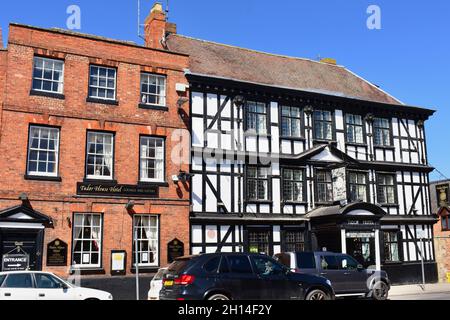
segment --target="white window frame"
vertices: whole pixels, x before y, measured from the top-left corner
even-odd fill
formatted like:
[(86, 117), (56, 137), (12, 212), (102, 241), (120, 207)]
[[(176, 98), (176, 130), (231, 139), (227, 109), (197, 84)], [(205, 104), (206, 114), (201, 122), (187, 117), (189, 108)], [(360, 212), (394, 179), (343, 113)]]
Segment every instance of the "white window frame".
[[(97, 65), (90, 65), (89, 68), (89, 85), (88, 92), (89, 98), (103, 100), (114, 101), (116, 100), (117, 92), (117, 74), (118, 70), (115, 68), (108, 67)], [(91, 93), (91, 88), (101, 90), (99, 89), (106, 90), (106, 97), (101, 97), (97, 95), (98, 96), (93, 96)], [(99, 81), (100, 83), (100, 69), (104, 69), (107, 71), (106, 74), (106, 86), (100, 86)], [(112, 71), (110, 70), (114, 71), (114, 88), (112, 88), (108, 87), (108, 80), (113, 80), (108, 77), (109, 71)], [(91, 82), (93, 76), (91, 75), (92, 69), (93, 68), (98, 68), (98, 71), (96, 76), (97, 78), (97, 85), (93, 85)], [(108, 98), (107, 95), (107, 91), (109, 90), (113, 90), (114, 92), (114, 97), (112, 98)]]
[[(98, 180), (113, 180), (114, 174), (114, 161), (115, 141), (115, 137), (113, 133), (93, 131), (89, 131), (87, 132), (86, 149), (86, 159), (85, 170), (86, 170), (85, 174), (87, 179)], [(89, 175), (88, 172), (88, 164), (89, 156), (103, 156), (103, 159), (105, 159), (105, 152), (104, 154), (90, 153), (89, 148), (90, 145), (89, 140), (89, 136), (90, 134), (101, 135), (103, 136), (103, 144), (104, 142), (104, 137), (107, 136), (111, 136), (111, 142), (112, 140), (111, 147), (111, 165), (110, 174), (109, 176), (99, 175)]]
[[(61, 94), (64, 92), (64, 73), (65, 65), (63, 60), (53, 59), (35, 56), (33, 60), (32, 88), (32, 90), (42, 92)], [(53, 84), (56, 83), (58, 84), (58, 91), (51, 90), (47, 90), (43, 89), (43, 85), (44, 81), (51, 82), (53, 88)], [(42, 68), (42, 77), (35, 77), (35, 70), (37, 69), (36, 65), (38, 60), (42, 60), (43, 65)], [(55, 68), (55, 63), (61, 63), (62, 67), (60, 79), (56, 81), (54, 78), (56, 69)], [(51, 63), (51, 68), (49, 69), (52, 73), (52, 79), (46, 79), (44, 76), (46, 68), (45, 67), (46, 62)], [(41, 81), (41, 88), (34, 88), (34, 82), (36, 80)]]
[[(27, 176), (48, 177), (58, 177), (59, 171), (59, 158), (60, 136), (60, 128), (32, 125), (29, 129), (29, 135), (27, 163)], [(51, 151), (55, 153), (55, 173), (47, 172), (39, 172), (39, 162), (45, 162), (39, 160), (39, 155), (42, 151), (47, 153), (46, 167), (48, 171), (48, 155)], [(51, 150), (47, 144), (47, 149), (41, 149), (40, 146), (41, 136), (42, 130), (49, 130), (49, 137), (48, 142), (50, 139), (51, 131), (56, 131), (57, 135), (57, 139), (55, 143), (55, 150)], [(36, 171), (30, 171), (30, 161), (36, 162), (33, 160), (31, 160), (31, 154), (32, 150), (38, 152), (36, 167)], [(39, 129), (38, 147), (33, 149), (32, 144), (32, 133), (33, 129)]]
[[(165, 182), (165, 157), (166, 159), (165, 150), (165, 139), (161, 137), (147, 136), (140, 136), (140, 161), (139, 165), (140, 175), (140, 181), (143, 182), (161, 182), (161, 183)], [(153, 139), (154, 140), (160, 140), (162, 143), (162, 159), (157, 158), (158, 151), (158, 147), (155, 147), (155, 158), (149, 157), (145, 157), (143, 147), (143, 140), (147, 140), (146, 146), (148, 149), (148, 141)], [(148, 168), (146, 164), (144, 167), (144, 161), (145, 163), (149, 160), (155, 160), (155, 174), (156, 172), (156, 161), (161, 161), (162, 163), (161, 174), (161, 178), (145, 178), (144, 172), (145, 168)]]
[[(73, 217), (73, 231), (72, 242), (73, 246), (72, 251), (72, 259), (71, 266), (81, 269), (86, 268), (99, 268), (102, 266), (103, 234), (103, 215), (100, 213), (75, 213)], [(91, 241), (92, 246), (92, 241), (98, 241), (98, 254), (99, 254), (98, 263), (96, 264), (88, 263), (90, 264), (75, 264), (74, 255), (75, 257), (75, 247), (77, 241)], [(84, 238), (84, 229), (82, 238), (78, 238), (75, 232), (75, 227), (79, 227), (83, 229), (89, 227), (91, 230), (91, 237), (88, 239)], [(92, 254), (97, 252), (97, 251), (93, 251), (91, 247), (90, 250), (85, 252), (83, 249), (83, 245), (81, 243), (81, 251), (79, 251), (81, 255), (81, 262), (83, 262), (84, 254), (90, 254), (90, 261), (92, 261)], [(94, 239), (92, 235), (93, 228), (100, 228), (99, 239)], [(100, 218), (100, 226), (93, 226), (93, 221), (95, 216)], [(91, 225), (86, 227), (85, 222), (85, 217), (90, 215), (91, 221)], [(77, 219), (75, 218), (78, 216), (82, 216), (82, 222), (80, 226), (76, 224)]]
[[(163, 75), (159, 75), (155, 74), (142, 72), (141, 74), (140, 89), (140, 93), (141, 99), (140, 97), (140, 102), (145, 105), (165, 107), (167, 103), (167, 77)], [(143, 92), (142, 88), (144, 80), (147, 80), (149, 84), (150, 82), (150, 78), (153, 78), (152, 77), (156, 79), (156, 86), (161, 89), (162, 94), (156, 94), (149, 92)], [(142, 101), (145, 95), (145, 97), (150, 96), (158, 97), (156, 98), (161, 102), (159, 103), (151, 103)]]
[[(138, 232), (138, 249), (140, 246), (140, 242), (145, 241), (149, 241), (149, 249), (151, 241), (155, 241), (157, 245), (155, 247), (157, 251), (146, 250), (148, 251), (138, 250), (139, 261), (142, 261), (143, 253), (147, 253), (149, 258), (151, 252), (154, 252), (154, 263), (147, 262), (149, 263), (139, 263), (138, 266), (141, 267), (159, 267), (160, 243), (160, 236), (159, 238), (160, 230), (160, 220), (158, 215), (146, 214), (138, 214), (133, 216), (133, 233), (132, 240), (133, 238), (132, 251), (133, 256), (132, 258), (133, 266), (136, 267), (136, 253), (135, 249), (136, 241), (136, 228), (141, 228), (139, 229), (145, 228), (140, 226), (136, 226), (136, 217), (148, 217), (150, 223), (148, 227), (154, 231), (155, 231), (156, 239), (148, 238), (144, 238), (140, 237)], [(156, 227), (152, 226), (151, 225), (152, 218), (156, 218)]]

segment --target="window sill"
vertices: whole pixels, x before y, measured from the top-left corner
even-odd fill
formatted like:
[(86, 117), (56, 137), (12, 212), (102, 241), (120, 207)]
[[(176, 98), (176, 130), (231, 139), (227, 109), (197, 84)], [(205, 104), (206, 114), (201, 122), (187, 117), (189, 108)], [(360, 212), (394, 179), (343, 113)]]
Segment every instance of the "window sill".
[(98, 179), (86, 178), (82, 181), (85, 183), (90, 183), (95, 184), (95, 183), (112, 184), (118, 184), (117, 180), (106, 180)]
[(41, 91), (35, 90), (31, 90), (30, 93), (31, 96), (37, 96), (53, 98), (63, 100), (65, 99), (65, 95), (63, 94), (51, 92)]
[(104, 269), (102, 268), (89, 268), (75, 267), (71, 267), (70, 272), (72, 275), (76, 273), (78, 273), (81, 275), (105, 275), (106, 273)]
[(86, 102), (91, 103), (103, 104), (117, 106), (119, 105), (119, 101), (115, 100), (113, 100), (101, 99), (88, 97), (86, 100)]
[(365, 143), (358, 143), (346, 142), (347, 147), (348, 146), (363, 147), (367, 147), (369, 146)]
[(139, 181), (138, 186), (152, 186), (165, 187), (169, 187), (169, 183), (165, 182), (140, 182)]
[(253, 200), (249, 201), (245, 201), (245, 204), (248, 205), (256, 204), (271, 205), (273, 204), (273, 201), (267, 200), (262, 200), (260, 201), (256, 200)]
[(374, 148), (379, 149), (391, 150), (395, 150), (395, 146), (384, 146), (374, 145)]
[(25, 175), (24, 178), (25, 180), (34, 181), (40, 181), (57, 182), (62, 182), (62, 178), (60, 177), (55, 177), (39, 176)]
[(280, 139), (283, 140), (301, 141), (306, 141), (306, 138), (302, 137), (293, 137), (285, 136), (281, 136)]
[(149, 110), (154, 110), (168, 112), (169, 110), (169, 108), (165, 106), (154, 105), (146, 104), (142, 104), (142, 103), (138, 105), (139, 108)]

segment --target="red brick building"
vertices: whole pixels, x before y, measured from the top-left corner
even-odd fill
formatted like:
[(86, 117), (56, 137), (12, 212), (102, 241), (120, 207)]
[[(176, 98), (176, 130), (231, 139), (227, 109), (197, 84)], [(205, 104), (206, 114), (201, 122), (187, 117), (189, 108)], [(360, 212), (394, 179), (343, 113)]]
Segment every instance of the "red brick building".
[[(66, 276), (69, 270), (81, 270), (83, 274), (111, 274), (112, 251), (118, 250), (126, 254), (125, 274), (134, 272), (134, 258), (138, 256), (140, 272), (151, 271), (167, 264), (170, 254), (189, 253), (189, 201), (188, 164), (182, 162), (182, 153), (172, 151), (181, 146), (189, 147), (189, 140), (179, 133), (181, 129), (186, 131), (188, 123), (184, 116), (189, 113), (187, 84), (183, 71), (188, 67), (188, 56), (181, 54), (137, 45), (132, 43), (54, 29), (45, 29), (23, 25), (11, 24), (6, 48), (0, 52), (0, 256), (27, 255), (30, 269), (51, 271)], [(117, 255), (114, 267), (121, 269), (123, 255)], [(168, 244), (177, 239), (172, 253), (168, 252)], [(151, 14), (150, 23), (159, 14), (157, 10)], [(184, 252), (180, 252), (180, 242), (184, 243)], [(4, 271), (12, 266), (1, 264)], [(133, 250), (137, 242), (138, 254)]]

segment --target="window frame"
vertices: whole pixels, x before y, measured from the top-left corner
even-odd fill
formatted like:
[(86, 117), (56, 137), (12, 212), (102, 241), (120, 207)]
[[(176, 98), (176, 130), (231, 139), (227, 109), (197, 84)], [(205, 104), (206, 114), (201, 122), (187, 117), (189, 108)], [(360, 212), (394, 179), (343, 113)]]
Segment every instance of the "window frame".
[[(359, 114), (351, 113), (345, 113), (344, 116), (344, 122), (345, 128), (344, 132), (345, 136), (345, 142), (347, 145), (366, 146), (367, 144), (366, 131), (365, 120), (363, 116)], [(349, 141), (348, 133), (348, 129), (349, 125), (353, 127), (353, 134), (355, 137), (355, 127), (361, 127), (362, 129), (362, 142), (355, 142)], [(347, 118), (349, 116), (354, 116), (361, 117), (361, 125), (353, 124), (348, 123)]]
[[(387, 230), (382, 230), (382, 249), (381, 247), (382, 260), (384, 263), (391, 264), (398, 264), (403, 262), (403, 240), (402, 233), (400, 230), (396, 229), (385, 229)], [(396, 244), (397, 246), (398, 261), (392, 260), (391, 259), (387, 260), (386, 259), (386, 245)], [(386, 241), (386, 236), (385, 238), (386, 233), (388, 233), (395, 234), (397, 239), (396, 241)]]
[[(154, 214), (149, 214), (143, 213), (139, 214), (133, 215), (132, 220), (132, 238), (131, 251), (132, 255), (131, 262), (131, 266), (133, 270), (136, 269), (136, 265), (135, 256), (136, 255), (135, 248), (135, 222), (136, 217), (146, 217), (150, 218), (155, 217), (157, 223), (156, 230), (157, 251), (155, 255), (155, 263), (149, 263), (145, 264), (140, 262), (137, 267), (145, 269), (150, 269), (159, 268), (161, 261), (161, 219), (160, 215)], [(138, 239), (138, 241), (155, 241), (155, 239), (148, 239), (146, 240), (142, 239)], [(139, 251), (139, 253), (143, 253), (145, 251)]]
[[(25, 177), (33, 179), (33, 178), (38, 179), (59, 179), (60, 169), (60, 156), (61, 134), (61, 127), (37, 124), (29, 124), (28, 133), (27, 153), (26, 162), (26, 170)], [(37, 171), (35, 172), (30, 172), (30, 167), (29, 169), (30, 164), (31, 144), (31, 131), (33, 127), (36, 128), (52, 130), (57, 130), (58, 134), (58, 145), (55, 151), (56, 155), (55, 156), (55, 167), (56, 171), (54, 174), (42, 173)], [(38, 152), (42, 149), (38, 148)], [(39, 159), (37, 162), (39, 163)]]
[(331, 201), (320, 201), (319, 198), (319, 194), (318, 189), (319, 185), (318, 180), (318, 173), (321, 172), (326, 172), (330, 174), (330, 182), (326, 182), (327, 184), (331, 184), (331, 191), (333, 188), (333, 178), (332, 171), (324, 168), (316, 168), (314, 171), (314, 184), (315, 196), (315, 200), (316, 204), (330, 204), (334, 203), (334, 197), (333, 193), (331, 194), (332, 198)]
[[(94, 64), (90, 64), (89, 66), (88, 83), (88, 99), (113, 102), (117, 101), (117, 92), (118, 72), (118, 68), (116, 67), (107, 66)], [(114, 70), (115, 74), (114, 75), (114, 97), (112, 98), (93, 96), (91, 94), (91, 88), (97, 89), (112, 90), (112, 88), (107, 87), (107, 83), (105, 87), (101, 87), (98, 85), (94, 86), (91, 82), (91, 69), (94, 67), (99, 68), (99, 71), (97, 75), (98, 81), (100, 77), (99, 72), (100, 74), (100, 69), (106, 69), (107, 72), (106, 81), (108, 81), (108, 71), (110, 70)]]
[[(441, 217), (441, 223), (442, 231), (446, 232), (449, 231), (450, 231), (450, 217), (449, 215), (445, 215)], [(446, 225), (445, 223), (446, 221)]]
[[(315, 109), (311, 115), (312, 119), (313, 139), (314, 141), (323, 142), (331, 142), (336, 140), (336, 133), (335, 116), (335, 112), (330, 110), (322, 109), (317, 109), (316, 111)], [(330, 139), (320, 138), (316, 136), (316, 129), (317, 125), (315, 124), (318, 122), (325, 123), (329, 123), (331, 126), (331, 137)], [(316, 120), (315, 117), (315, 113), (318, 112), (329, 112), (331, 117), (331, 120)]]
[[(163, 107), (162, 108), (167, 106), (167, 92), (168, 94), (167, 86), (168, 82), (167, 79), (167, 75), (153, 73), (141, 71), (140, 76), (140, 99), (139, 104), (140, 104), (144, 106)], [(151, 77), (155, 77), (156, 78), (158, 82), (157, 87), (160, 87), (159, 82), (160, 78), (164, 80), (164, 94), (162, 97), (164, 102), (163, 104), (159, 103), (159, 104), (144, 102), (142, 100), (142, 96), (144, 95), (149, 96), (153, 96), (157, 97), (161, 100), (161, 95), (158, 95), (147, 92), (143, 92), (142, 90), (143, 80), (143, 76)]]
[[(103, 260), (104, 238), (104, 212), (74, 212), (72, 216), (72, 235), (71, 256), (70, 267), (77, 270), (89, 270), (95, 269), (95, 270), (103, 268)], [(74, 264), (75, 248), (75, 219), (76, 215), (90, 215), (91, 217), (96, 216), (100, 216), (100, 247), (98, 252), (99, 254), (99, 263), (94, 265), (95, 264), (89, 264), (82, 265), (84, 264), (78, 265)], [(83, 220), (83, 228), (84, 226), (84, 218)], [(93, 251), (90, 251), (91, 256)], [(87, 241), (83, 239), (80, 241)], [(81, 255), (81, 262), (83, 258)], [(91, 229), (93, 228), (91, 225)], [(83, 251), (80, 252), (83, 253)], [(93, 239), (88, 239), (91, 240)]]
[[(272, 179), (271, 167), (269, 166), (253, 165), (246, 165), (245, 168), (245, 199), (247, 204), (258, 203), (271, 203), (272, 201), (272, 189), (271, 191), (272, 183)], [(263, 180), (267, 181), (267, 199), (252, 199), (249, 198), (249, 190), (248, 183), (249, 179), (254, 180), (257, 182), (261, 180)], [(249, 178), (248, 171), (251, 168), (255, 168), (257, 171), (257, 177), (255, 178)], [(266, 169), (267, 171), (267, 176), (265, 179), (261, 178), (258, 177), (259, 169)], [(256, 186), (258, 189), (258, 182)], [(258, 194), (256, 194), (256, 197), (258, 198)], [(258, 193), (258, 190), (255, 191)]]
[[(167, 153), (166, 137), (164, 136), (146, 135), (140, 135), (139, 138), (139, 162), (138, 166), (139, 170), (138, 176), (139, 174), (139, 183), (146, 184), (156, 184), (160, 183), (165, 184), (167, 180), (166, 173), (167, 167), (166, 163), (167, 159), (166, 151)], [(158, 139), (162, 140), (163, 144), (163, 165), (162, 180), (154, 179), (143, 179), (142, 174), (142, 147), (141, 145), (142, 139)], [(149, 159), (151, 158), (146, 158)]]
[[(101, 181), (114, 182), (115, 170), (115, 146), (116, 134), (115, 132), (107, 131), (92, 130), (88, 130), (86, 131), (85, 154), (85, 180), (88, 181)], [(89, 134), (91, 133), (109, 135), (113, 136), (112, 137), (112, 161), (111, 176), (110, 178), (102, 176), (88, 175), (88, 158), (89, 156), (88, 151)]]
[[(245, 118), (245, 122), (244, 126), (245, 130), (245, 135), (251, 134), (261, 136), (269, 136), (271, 131), (270, 120), (270, 107), (267, 101), (262, 101), (252, 100), (250, 99), (245, 102), (244, 106)], [(250, 114), (254, 114), (258, 116), (265, 116), (265, 124), (266, 128), (265, 132), (259, 132), (257, 128), (249, 128), (249, 116)], [(265, 113), (264, 113), (249, 111), (249, 103), (254, 103), (257, 107), (260, 103), (261, 105), (263, 104), (265, 108)], [(253, 130), (250, 132), (248, 131)]]
[[(307, 203), (307, 187), (306, 168), (304, 167), (294, 167), (285, 166), (281, 167), (281, 186), (280, 184), (281, 192), (281, 198), (283, 203), (288, 204), (303, 204)], [(286, 180), (285, 178), (284, 173), (286, 170), (301, 171), (302, 173), (302, 201), (289, 200), (285, 198), (285, 194), (284, 189)], [(300, 181), (294, 180), (287, 180), (289, 182), (292, 184)]]
[[(397, 184), (397, 177), (395, 173), (385, 172), (376, 172), (376, 195), (377, 203), (382, 206), (397, 206), (398, 201)], [(394, 198), (392, 203), (386, 202), (381, 202), (379, 197), (380, 193), (379, 194), (380, 187), (392, 187), (394, 191)], [(393, 184), (392, 186), (388, 185), (382, 185), (380, 184), (380, 180), (381, 176), (386, 176), (389, 175), (393, 177)]]
[[(32, 78), (31, 91), (45, 94), (56, 95), (64, 95), (65, 79), (65, 60), (51, 57), (47, 57), (36, 55), (33, 58)], [(36, 59), (43, 59), (43, 74), (45, 71), (45, 61), (51, 61), (52, 63), (59, 62), (62, 64), (61, 76), (61, 80), (57, 81), (53, 80), (54, 73), (55, 69), (53, 64), (52, 73), (52, 78), (51, 80), (43, 78), (35, 78), (34, 74), (36, 66)], [(34, 80), (43, 81), (47, 81), (52, 83), (57, 83), (61, 85), (61, 89), (57, 91), (41, 89), (34, 88)]]
[[(370, 196), (370, 191), (369, 172), (365, 171), (353, 170), (348, 170), (346, 179), (347, 181), (347, 190), (348, 198), (349, 202), (355, 202), (359, 201), (366, 202), (370, 202), (369, 198)], [(351, 195), (351, 187), (352, 185), (363, 186), (363, 184), (357, 183), (351, 183), (350, 178), (351, 173), (352, 174), (363, 174), (365, 177), (365, 181), (366, 181), (364, 185), (365, 187), (366, 196), (364, 200), (360, 200), (356, 199), (357, 200), (352, 200)]]
[[(303, 140), (305, 135), (304, 130), (304, 112), (302, 107), (285, 104), (280, 103), (278, 108), (279, 108), (280, 130), (279, 134), (281, 139), (294, 140)], [(299, 136), (288, 135), (284, 135), (283, 132), (283, 120), (286, 118), (290, 120), (294, 119), (299, 121)], [(292, 108), (293, 109), (298, 109), (299, 111), (299, 116), (297, 117), (291, 115), (287, 116), (283, 115), (283, 108), (289, 108), (291, 113)], [(291, 130), (291, 125), (290, 127), (290, 131), (293, 131)]]
[[(394, 144), (393, 141), (392, 118), (375, 117), (373, 121), (372, 128), (373, 126), (373, 143), (374, 147), (381, 148), (392, 148)], [(376, 141), (376, 131), (379, 130), (387, 131), (389, 135), (389, 144), (387, 145), (381, 144), (377, 144)], [(377, 120), (387, 120), (388, 122), (389, 127), (387, 128), (382, 127), (378, 126), (375, 125), (376, 121)]]

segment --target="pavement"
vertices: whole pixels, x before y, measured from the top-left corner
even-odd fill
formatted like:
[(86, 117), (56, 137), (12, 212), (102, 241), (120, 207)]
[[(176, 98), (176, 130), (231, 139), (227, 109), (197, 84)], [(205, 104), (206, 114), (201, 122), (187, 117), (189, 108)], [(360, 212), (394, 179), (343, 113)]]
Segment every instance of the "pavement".
[(392, 286), (389, 295), (391, 300), (450, 300), (450, 283), (440, 283), (436, 284), (426, 284), (424, 289), (421, 285), (412, 285), (396, 286)]

